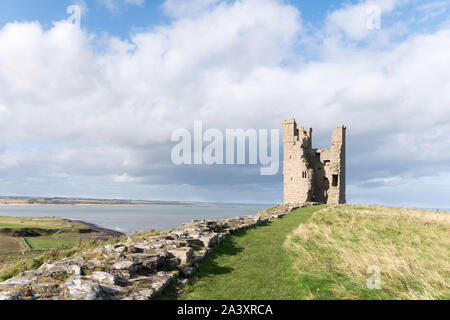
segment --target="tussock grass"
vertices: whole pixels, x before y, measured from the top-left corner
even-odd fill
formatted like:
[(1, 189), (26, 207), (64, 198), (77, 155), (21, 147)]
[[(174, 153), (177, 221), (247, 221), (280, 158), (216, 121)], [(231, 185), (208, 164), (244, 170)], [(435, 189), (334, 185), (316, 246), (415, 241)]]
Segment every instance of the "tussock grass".
[[(443, 212), (368, 205), (342, 205), (340, 206), (328, 206), (315, 213), (307, 223), (299, 225), (287, 238), (284, 244), (294, 258), (293, 267), (304, 280), (321, 282), (321, 286), (311, 292), (311, 298), (372, 299), (450, 299), (450, 276), (450, 212)], [(373, 264), (381, 269), (381, 289), (368, 289), (366, 283), (369, 276), (366, 269)]]

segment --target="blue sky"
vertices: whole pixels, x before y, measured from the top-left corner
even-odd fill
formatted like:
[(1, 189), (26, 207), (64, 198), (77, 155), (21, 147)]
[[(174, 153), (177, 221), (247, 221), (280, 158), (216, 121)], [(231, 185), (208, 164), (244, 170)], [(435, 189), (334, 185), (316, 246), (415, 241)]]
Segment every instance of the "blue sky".
[[(65, 0), (42, 0), (38, 1), (30, 0), (4, 0), (1, 5), (0, 20), (0, 25), (13, 21), (31, 21), (36, 20), (45, 26), (51, 27), (53, 21), (61, 20), (67, 18), (66, 8), (74, 3), (88, 8), (83, 14), (83, 27), (92, 32), (107, 32), (113, 35), (121, 37), (128, 37), (130, 32), (136, 28), (146, 28), (150, 26), (159, 24), (170, 23), (170, 19), (164, 13), (163, 4), (165, 0), (156, 0), (146, 1), (141, 5), (126, 4), (120, 1), (113, 1), (117, 8), (112, 10), (105, 5), (106, 1), (92, 0), (81, 1)], [(293, 0), (288, 3), (301, 8), (303, 17), (312, 23), (322, 23), (329, 9), (340, 6), (342, 2), (329, 0), (316, 1), (300, 0)]]
[[(202, 120), (207, 128), (242, 128), (269, 129), (280, 128), (281, 120), (295, 117), (301, 126), (314, 128), (313, 143), (317, 148), (329, 145), (331, 131), (339, 122), (348, 126), (347, 201), (425, 207), (450, 207), (447, 195), (450, 191), (450, 87), (450, 2), (441, 0), (384, 0), (362, 1), (256, 0), (227, 1), (223, 0), (109, 0), (63, 1), (3, 0), (0, 5), (0, 195), (61, 196), (266, 203), (280, 202), (282, 198), (282, 175), (259, 176), (259, 166), (175, 166), (170, 162), (171, 133), (178, 128), (192, 129), (194, 121)], [(68, 6), (75, 4), (83, 8), (80, 30), (66, 24)], [(381, 28), (367, 28), (367, 10), (371, 5), (381, 9)]]
[[(68, 18), (66, 11), (68, 6), (75, 4), (84, 8), (82, 19), (83, 28), (91, 32), (101, 33), (106, 32), (112, 35), (126, 38), (137, 29), (150, 27), (163, 24), (169, 24), (171, 20), (164, 11), (164, 0), (150, 0), (144, 1), (140, 4), (126, 3), (121, 0), (42, 0), (38, 1), (28, 0), (3, 0), (0, 6), (0, 25), (15, 21), (39, 21), (44, 27), (48, 28), (52, 27), (52, 22)], [(413, 29), (423, 30), (432, 28), (446, 20), (448, 16), (448, 4), (444, 1), (409, 0), (403, 2), (401, 11), (397, 12), (393, 15), (383, 17), (384, 22), (389, 23), (399, 19), (408, 20), (416, 20), (420, 22), (413, 25)], [(290, 0), (282, 2), (297, 7), (306, 23), (319, 27), (323, 25), (326, 17), (332, 11), (349, 5), (353, 5), (362, 2), (357, 0), (348, 1), (330, 0), (313, 1), (307, 0)], [(431, 12), (435, 14), (424, 21), (419, 21), (425, 17), (424, 12)]]
[(80, 2), (68, 0), (46, 0), (38, 1), (28, 0), (20, 1), (6, 0), (1, 3), (0, 22), (1, 25), (13, 21), (38, 21), (48, 28), (52, 26), (52, 22), (65, 19), (69, 16), (66, 12), (67, 7), (74, 4), (78, 4), (88, 9), (83, 13), (82, 20), (83, 27), (92, 32), (107, 32), (114, 35), (122, 37), (127, 37), (133, 28), (138, 28), (147, 27), (152, 24), (163, 23), (167, 20), (162, 13), (161, 1), (148, 1), (141, 6), (137, 5), (129, 5), (119, 4), (115, 10), (110, 9), (100, 1), (92, 1)]

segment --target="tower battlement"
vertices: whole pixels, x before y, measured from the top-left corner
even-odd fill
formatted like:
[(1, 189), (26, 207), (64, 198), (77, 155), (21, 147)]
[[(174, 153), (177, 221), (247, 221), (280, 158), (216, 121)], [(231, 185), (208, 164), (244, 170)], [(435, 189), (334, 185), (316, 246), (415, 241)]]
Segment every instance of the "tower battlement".
[(332, 142), (330, 148), (312, 148), (312, 128), (307, 129), (298, 126), (294, 118), (291, 119), (282, 121), (283, 133), (284, 157), (283, 171), (284, 181), (284, 203), (289, 204), (303, 203), (313, 201), (328, 204), (338, 204), (345, 203), (345, 143), (346, 127), (343, 125), (339, 125), (333, 130), (332, 137)]

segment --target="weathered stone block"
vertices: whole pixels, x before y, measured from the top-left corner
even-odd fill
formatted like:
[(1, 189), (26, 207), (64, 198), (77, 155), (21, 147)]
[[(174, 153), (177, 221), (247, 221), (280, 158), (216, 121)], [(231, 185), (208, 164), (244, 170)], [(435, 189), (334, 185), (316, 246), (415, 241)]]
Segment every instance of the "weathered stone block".
[(179, 259), (179, 264), (184, 265), (190, 265), (192, 262), (194, 250), (192, 248), (188, 247), (182, 247), (184, 248), (179, 248), (175, 250), (169, 250), (170, 255), (171, 254), (178, 259)]
[(88, 278), (92, 280), (97, 281), (103, 284), (116, 284), (117, 278), (118, 277), (107, 272), (99, 271), (94, 271), (91, 275), (86, 278)]
[(66, 299), (81, 300), (94, 300), (101, 299), (101, 290), (99, 284), (95, 282), (89, 280), (85, 280), (79, 277), (70, 277), (62, 286), (62, 294)]
[(134, 272), (136, 270), (137, 266), (133, 261), (125, 260), (127, 261), (121, 261), (117, 262), (112, 265), (112, 268), (116, 270), (125, 270), (130, 272)]

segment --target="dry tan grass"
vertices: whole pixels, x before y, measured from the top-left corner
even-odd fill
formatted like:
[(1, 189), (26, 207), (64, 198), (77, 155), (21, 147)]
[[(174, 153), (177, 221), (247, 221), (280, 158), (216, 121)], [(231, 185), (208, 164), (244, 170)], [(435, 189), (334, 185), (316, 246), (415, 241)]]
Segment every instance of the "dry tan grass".
[[(449, 257), (450, 247), (450, 212), (409, 209), (369, 205), (342, 205), (327, 207), (315, 213), (308, 223), (300, 225), (285, 241), (285, 246), (295, 255), (295, 268), (301, 273), (312, 273), (322, 272), (336, 281), (332, 290), (338, 298), (354, 299), (366, 297), (402, 299), (448, 299), (450, 271)], [(381, 290), (371, 291), (366, 288), (367, 268), (373, 264), (381, 269)]]

